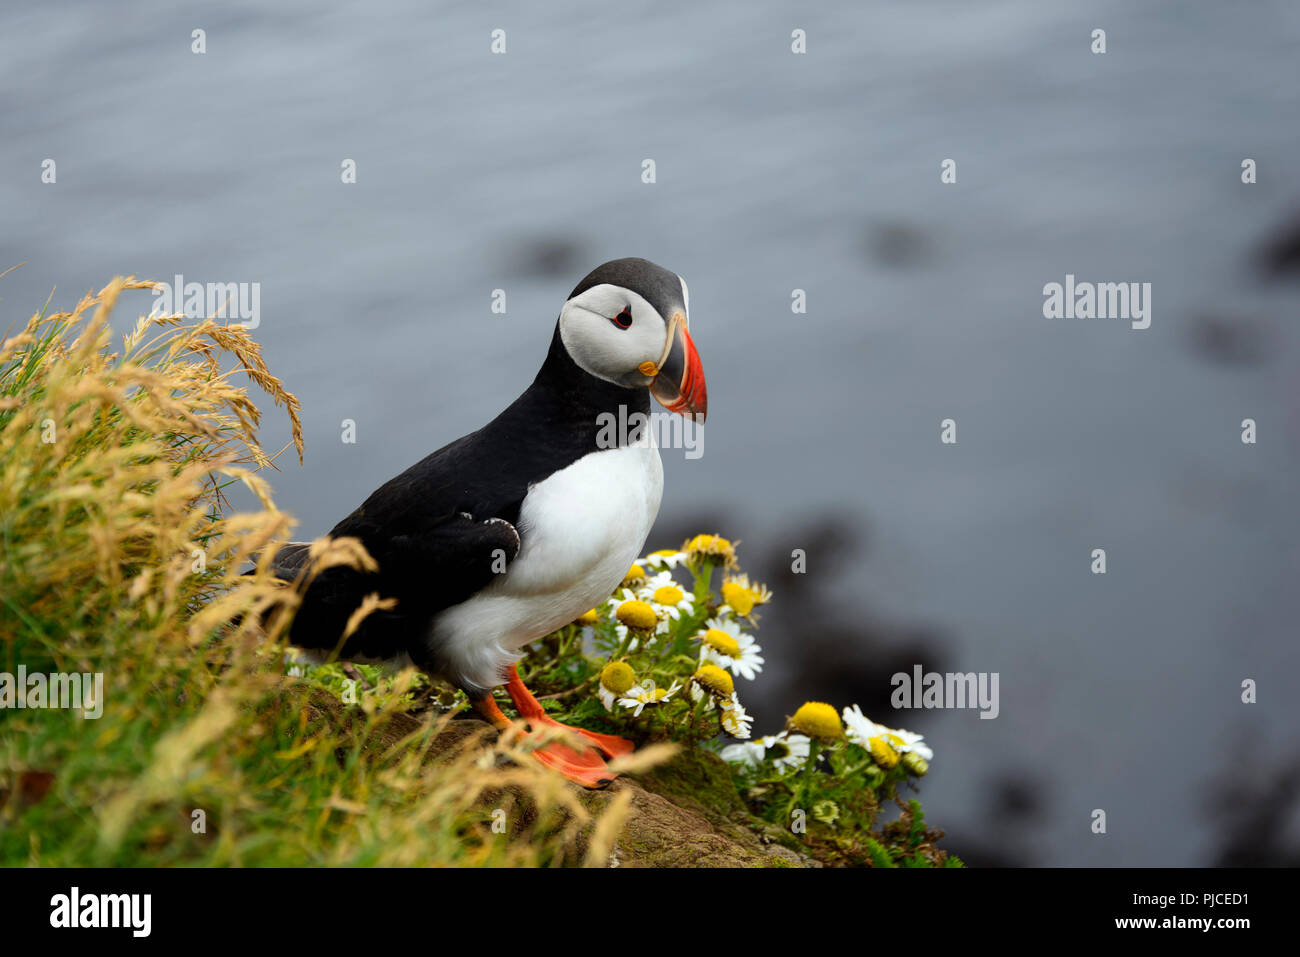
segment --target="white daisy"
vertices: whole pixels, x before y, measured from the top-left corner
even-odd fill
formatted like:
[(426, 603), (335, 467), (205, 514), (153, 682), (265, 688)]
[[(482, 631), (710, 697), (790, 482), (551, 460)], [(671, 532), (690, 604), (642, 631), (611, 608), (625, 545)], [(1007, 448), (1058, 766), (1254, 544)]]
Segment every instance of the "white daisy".
[(726, 745), (720, 750), (719, 755), (724, 761), (734, 764), (746, 764), (750, 766), (756, 766), (762, 763), (766, 749), (762, 742), (763, 738)]
[(718, 666), (706, 663), (701, 665), (691, 678), (689, 692), (693, 701), (698, 702), (705, 700), (707, 710), (712, 710), (716, 701), (727, 702), (734, 697), (735, 692), (733, 679), (727, 671)]
[[(624, 592), (631, 597), (611, 599), (607, 604), (613, 605), (616, 624), (614, 629), (620, 644), (628, 639), (630, 628), (635, 633), (628, 647), (628, 651), (635, 650), (647, 634), (664, 633), (667, 629), (667, 619), (662, 609), (649, 602), (642, 601), (629, 591)], [(650, 637), (643, 642), (647, 646), (652, 644), (654, 639)]]
[(613, 596), (604, 602), (612, 611), (616, 611), (618, 607), (626, 601), (632, 600), (636, 600), (638, 597), (635, 591), (630, 588), (626, 588), (617, 589)]
[(683, 552), (670, 550), (661, 550), (650, 554), (640, 561), (642, 565), (652, 568), (659, 568), (674, 569), (684, 562), (688, 556)]
[(733, 691), (730, 703), (723, 706), (721, 717), (721, 723), (725, 731), (733, 737), (744, 739), (750, 738), (751, 733), (752, 717), (746, 711), (740, 702), (737, 694)]
[(638, 589), (638, 597), (664, 613), (665, 620), (661, 623), (666, 624), (666, 617), (678, 621), (683, 613), (689, 615), (694, 613), (693, 596), (679, 585), (673, 578), (670, 571), (665, 571), (647, 580), (645, 585)]
[(753, 611), (756, 606), (768, 603), (772, 597), (772, 593), (764, 585), (751, 582), (746, 574), (729, 575), (720, 587), (721, 596), (725, 603), (719, 607), (719, 611), (754, 620)]
[(597, 690), (598, 696), (607, 711), (612, 711), (615, 703), (619, 696), (629, 691), (636, 686), (635, 676), (631, 667), (625, 662), (610, 662), (601, 671)]
[(933, 757), (933, 750), (923, 741), (923, 736), (903, 729), (894, 729), (877, 723), (864, 716), (857, 704), (843, 710), (842, 715), (849, 740), (867, 749), (881, 766), (892, 767), (897, 764), (899, 756), (911, 752), (928, 762)]
[(891, 740), (893, 747), (901, 753), (916, 753), (927, 761), (934, 759), (933, 750), (925, 743), (922, 735), (902, 729), (894, 729), (892, 733), (895, 737), (901, 739), (901, 743)]
[(682, 686), (676, 681), (669, 689), (657, 689), (653, 680), (649, 679), (642, 683), (628, 690), (618, 703), (624, 707), (633, 710), (634, 716), (639, 716), (646, 705), (654, 705), (666, 702)]
[(618, 701), (619, 705), (633, 711), (634, 716), (639, 716), (646, 705), (655, 703), (653, 682), (650, 682), (648, 687), (637, 685), (627, 691)]
[(766, 661), (761, 654), (761, 648), (753, 637), (745, 633), (732, 621), (716, 616), (706, 623), (705, 631), (697, 636), (702, 642), (700, 660), (726, 669), (749, 680), (754, 680)]
[(704, 699), (705, 703), (705, 710), (712, 710), (714, 706), (713, 699), (710, 694), (693, 681), (689, 687), (689, 694), (693, 702), (697, 703)]
[(882, 737), (891, 733), (891, 729), (876, 723), (864, 715), (857, 704), (843, 708), (842, 717), (844, 722), (846, 735), (850, 741), (863, 747), (869, 747), (869, 743), (873, 738)]
[(782, 773), (800, 768), (806, 763), (810, 750), (811, 739), (803, 734), (784, 732), (774, 735), (766, 736), (760, 740), (764, 743), (766, 760), (770, 761), (775, 769)]

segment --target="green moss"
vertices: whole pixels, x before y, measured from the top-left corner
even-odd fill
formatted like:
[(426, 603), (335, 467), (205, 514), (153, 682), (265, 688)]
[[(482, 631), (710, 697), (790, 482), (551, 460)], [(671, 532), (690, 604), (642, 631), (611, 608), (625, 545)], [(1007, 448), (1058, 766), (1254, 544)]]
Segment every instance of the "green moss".
[(695, 748), (682, 750), (668, 762), (642, 776), (642, 781), (648, 789), (668, 797), (679, 805), (695, 809), (711, 820), (725, 820), (746, 819), (750, 816), (734, 785), (728, 765), (711, 752)]

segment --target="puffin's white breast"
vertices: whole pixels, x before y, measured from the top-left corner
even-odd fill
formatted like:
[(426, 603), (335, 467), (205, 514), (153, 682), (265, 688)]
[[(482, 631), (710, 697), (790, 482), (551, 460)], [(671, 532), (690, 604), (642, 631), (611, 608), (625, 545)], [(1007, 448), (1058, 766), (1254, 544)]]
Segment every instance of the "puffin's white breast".
[(434, 620), (432, 637), (436, 658), (446, 664), (449, 678), (488, 689), (502, 683), (502, 670), (518, 657), (518, 649), (568, 623), (610, 596), (641, 552), (660, 505), (663, 481), (661, 460), (651, 430), (642, 443), (593, 452), (529, 488), (520, 510), (521, 550), (504, 574), (470, 599), (439, 614)]

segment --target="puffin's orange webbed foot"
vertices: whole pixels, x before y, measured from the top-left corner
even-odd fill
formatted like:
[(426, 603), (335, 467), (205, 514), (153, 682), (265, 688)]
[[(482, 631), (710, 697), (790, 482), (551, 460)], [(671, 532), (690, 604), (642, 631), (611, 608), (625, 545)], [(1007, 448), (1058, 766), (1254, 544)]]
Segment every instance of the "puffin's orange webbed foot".
[(529, 723), (566, 729), (587, 739), (608, 757), (613, 758), (629, 754), (635, 750), (632, 742), (618, 736), (603, 734), (578, 727), (563, 724), (549, 717), (540, 703), (527, 688), (519, 677), (516, 666), (511, 665), (508, 671), (507, 692), (522, 718)]
[(563, 727), (567, 727), (591, 742), (607, 757), (612, 759), (633, 753), (635, 746), (630, 740), (617, 736), (604, 734), (573, 726), (559, 725)]
[(603, 788), (611, 783), (618, 774), (610, 770), (606, 763), (594, 749), (586, 748), (580, 752), (559, 741), (551, 741), (530, 752), (536, 760), (586, 788), (592, 789)]
[[(541, 745), (531, 752), (538, 761), (588, 789), (607, 786), (618, 775), (602, 760), (601, 753), (611, 758), (631, 753), (634, 749), (633, 743), (617, 736), (603, 734), (564, 724), (546, 715), (541, 705), (523, 684), (512, 666), (506, 688), (525, 725), (532, 734), (544, 733), (548, 729), (563, 729), (591, 742), (592, 747), (578, 749), (564, 741), (554, 740)], [(500, 710), (490, 693), (474, 702), (474, 707), (497, 728), (503, 731), (513, 726)]]

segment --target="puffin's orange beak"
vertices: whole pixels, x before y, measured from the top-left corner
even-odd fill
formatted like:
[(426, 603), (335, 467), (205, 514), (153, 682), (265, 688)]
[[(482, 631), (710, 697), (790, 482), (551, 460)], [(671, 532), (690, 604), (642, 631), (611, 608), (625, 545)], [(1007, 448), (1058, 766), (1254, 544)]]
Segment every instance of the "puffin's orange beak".
[(652, 395), (667, 409), (700, 424), (704, 423), (707, 412), (707, 388), (700, 358), (688, 330), (685, 315), (678, 311), (671, 319), (664, 353), (659, 363), (645, 363), (642, 368), (643, 373), (654, 376), (648, 388)]

